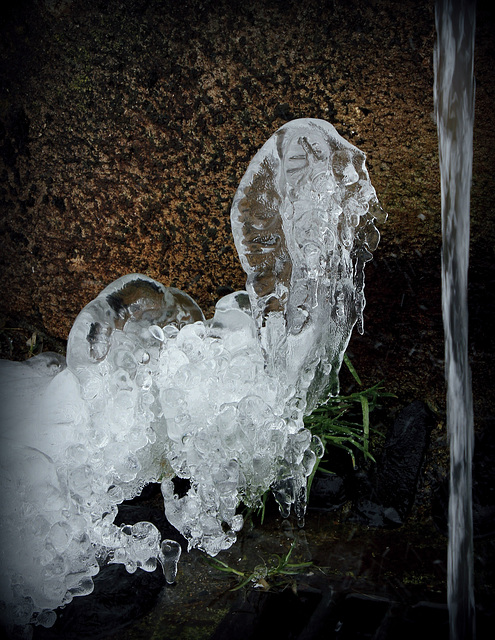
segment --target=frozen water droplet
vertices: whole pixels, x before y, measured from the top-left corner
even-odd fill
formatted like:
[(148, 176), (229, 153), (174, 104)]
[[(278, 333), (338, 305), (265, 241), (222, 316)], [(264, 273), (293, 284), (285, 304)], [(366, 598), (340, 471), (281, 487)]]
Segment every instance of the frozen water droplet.
[(57, 617), (55, 612), (51, 610), (43, 610), (36, 618), (36, 624), (37, 624), (46, 628), (49, 628), (53, 626), (55, 622)]
[(162, 565), (164, 575), (167, 583), (172, 585), (175, 581), (177, 573), (177, 567), (181, 552), (181, 547), (179, 543), (173, 540), (167, 539), (162, 541), (161, 546), (161, 551), (159, 557), (159, 559)]
[(242, 515), (238, 514), (232, 518), (231, 525), (232, 531), (237, 532), (241, 530), (243, 526), (244, 522)]
[(168, 325), (163, 328), (163, 332), (166, 338), (169, 339), (175, 338), (179, 332), (179, 330), (176, 326), (172, 325)]
[(147, 351), (143, 350), (139, 349), (136, 354), (137, 362), (141, 365), (147, 364), (150, 360), (150, 355)]
[(157, 325), (153, 325), (149, 327), (149, 331), (153, 337), (161, 342), (165, 341), (165, 335), (163, 329)]

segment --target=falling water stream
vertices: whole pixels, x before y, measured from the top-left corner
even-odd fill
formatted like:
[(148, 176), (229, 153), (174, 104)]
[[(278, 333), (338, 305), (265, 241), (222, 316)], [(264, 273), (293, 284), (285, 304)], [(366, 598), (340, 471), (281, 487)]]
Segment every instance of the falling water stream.
[(451, 640), (475, 638), (475, 612), (473, 582), (473, 552), (471, 468), (473, 444), (473, 416), (471, 382), (468, 361), (468, 318), (467, 289), (470, 219), (470, 192), (472, 171), (474, 104), (474, 78), (473, 73), (475, 18), (475, 2), (471, 0), (437, 0), (436, 9), (437, 44), (434, 55), (435, 67), (435, 103), (438, 133), (441, 180), (443, 246), (442, 257), (442, 301), (445, 336), (445, 360), (447, 388), (447, 417), (451, 455), (449, 515), (448, 578), (448, 597)]

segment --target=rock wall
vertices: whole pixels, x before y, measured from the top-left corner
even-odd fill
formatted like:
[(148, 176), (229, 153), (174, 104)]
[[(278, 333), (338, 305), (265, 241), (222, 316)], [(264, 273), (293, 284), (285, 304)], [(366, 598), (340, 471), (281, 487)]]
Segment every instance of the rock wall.
[[(392, 0), (329, 2), (314, 0), (308, 2), (108, 0), (88, 3), (82, 0), (30, 0), (3, 9), (0, 56), (2, 80), (0, 96), (1, 318), (2, 357), (15, 357), (14, 341), (27, 353), (25, 342), (35, 330), (48, 346), (64, 340), (79, 310), (112, 280), (127, 273), (140, 272), (187, 291), (210, 316), (217, 298), (244, 285), (244, 277), (231, 237), (229, 214), (232, 197), (250, 159), (269, 136), (288, 119), (313, 116), (329, 120), (344, 137), (367, 153), (369, 174), (389, 217), (378, 252), (367, 273), (364, 339), (356, 336), (350, 344), (358, 367), (371, 381), (384, 377), (410, 392), (443, 397), (443, 342), (440, 305), (440, 207), (436, 133), (433, 115), (434, 2), (406, 0), (399, 10)], [(494, 228), (487, 213), (493, 206), (493, 176), (488, 160), (493, 143), (493, 52), (489, 9), (479, 2), (477, 44), (477, 109), (473, 195), (472, 326), (482, 326), (493, 310), (483, 293), (486, 282), (495, 279), (493, 268)], [(489, 353), (482, 329), (474, 329), (477, 351)]]

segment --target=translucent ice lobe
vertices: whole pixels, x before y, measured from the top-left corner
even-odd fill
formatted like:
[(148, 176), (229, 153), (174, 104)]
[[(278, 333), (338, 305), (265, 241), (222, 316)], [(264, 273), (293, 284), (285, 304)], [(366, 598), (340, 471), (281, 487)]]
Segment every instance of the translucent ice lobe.
[[(104, 444), (92, 440), (92, 420), (81, 397), (77, 379), (71, 371), (63, 368), (63, 361), (47, 353), (27, 363), (1, 363), (1, 375), (8, 388), (12, 379), (18, 382), (17, 390), (11, 387), (11, 398), (1, 406), (11, 418), (5, 422), (1, 421), (2, 431), (0, 441), (0, 482), (2, 494), (0, 504), (0, 549), (2, 572), (0, 583), (0, 599), (6, 606), (1, 614), (4, 624), (26, 624), (33, 620), (46, 626), (54, 621), (47, 611), (70, 602), (74, 596), (86, 595), (93, 590), (92, 578), (99, 570), (96, 555), (118, 557), (130, 571), (140, 567), (146, 570), (154, 570), (159, 552), (159, 533), (150, 523), (139, 523), (131, 528), (131, 536), (125, 536), (112, 522), (127, 489), (125, 482), (120, 486), (114, 485), (116, 469), (104, 462), (109, 449), (118, 450), (118, 443), (106, 432)], [(25, 411), (30, 399), (35, 404), (36, 412)], [(140, 479), (141, 487), (149, 480), (146, 469)], [(37, 394), (29, 395), (29, 380)]]
[[(308, 459), (305, 452), (312, 447), (310, 433), (303, 428), (302, 415), (293, 396), (294, 391), (282, 384), (265, 369), (247, 293), (236, 291), (218, 302), (213, 319), (205, 324), (199, 322), (182, 328), (177, 335), (166, 343), (160, 354), (160, 364), (156, 382), (160, 392), (160, 402), (170, 441), (166, 447), (168, 460), (177, 476), (189, 479), (190, 487), (183, 496), (176, 495), (170, 477), (162, 480), (162, 491), (167, 518), (186, 538), (189, 548), (198, 547), (212, 556), (232, 545), (242, 525), (242, 519), (236, 512), (241, 501), (250, 506), (258, 504), (263, 494), (279, 481), (286, 481), (293, 489), (285, 494), (281, 511), (286, 516), (294, 503), (299, 516), (304, 512), (306, 478), (316, 458)], [(184, 365), (170, 368), (170, 358), (180, 362), (179, 354), (185, 355)], [(192, 369), (189, 355), (200, 353)]]
[[(85, 531), (86, 522), (76, 516), (69, 490), (54, 461), (37, 449), (14, 443), (10, 438), (1, 442), (0, 477), (2, 488), (0, 545), (2, 556), (2, 587), (0, 598), (8, 607), (4, 621), (19, 624), (29, 624), (32, 615), (45, 609), (53, 609), (69, 601), (83, 589), (87, 594), (92, 588), (91, 576), (98, 571), (95, 555)], [(85, 583), (89, 583), (90, 589), (84, 587)]]
[(36, 422), (39, 410), (39, 404), (48, 385), (54, 376), (65, 368), (65, 358), (56, 353), (46, 353), (25, 362), (12, 362), (0, 360), (0, 427), (2, 436), (9, 436), (13, 434), (19, 434), (19, 430), (24, 426)]
[(204, 319), (202, 311), (192, 298), (180, 290), (164, 286), (149, 277), (139, 274), (131, 274), (122, 277), (112, 283), (99, 294), (96, 299), (89, 303), (77, 317), (69, 335), (67, 357), (68, 366), (75, 371), (82, 367), (100, 362), (107, 356), (115, 331), (121, 331), (132, 338), (130, 345), (131, 352), (139, 346), (136, 342), (152, 343), (160, 340), (161, 332), (165, 326), (172, 325), (179, 328), (189, 323)]
[(247, 288), (268, 371), (288, 385), (295, 385), (299, 397), (307, 399), (309, 412), (317, 402), (330, 381), (335, 392), (338, 388), (338, 373), (352, 329), (357, 322), (361, 331), (364, 302), (364, 265), (377, 245), (379, 236), (374, 223), (380, 209), (365, 167), (365, 155), (342, 138), (328, 122), (314, 119), (302, 119), (287, 123), (272, 136), (252, 160), (234, 198), (231, 215), (234, 238), (243, 267), (247, 274)]
[[(162, 472), (164, 453), (157, 453), (168, 439), (164, 416), (159, 414), (159, 390), (156, 385), (160, 355), (170, 340), (187, 324), (205, 320), (204, 316), (196, 303), (186, 294), (174, 288), (168, 288), (144, 275), (134, 274), (121, 278), (111, 284), (79, 314), (69, 336), (67, 357), (68, 365), (78, 379), (83, 397), (89, 410), (88, 433), (99, 451), (102, 465), (107, 469), (108, 482), (122, 486), (124, 499), (132, 497), (140, 492), (143, 485), (158, 478)], [(181, 362), (172, 358), (168, 365), (172, 368), (190, 361), (189, 357), (180, 353)]]

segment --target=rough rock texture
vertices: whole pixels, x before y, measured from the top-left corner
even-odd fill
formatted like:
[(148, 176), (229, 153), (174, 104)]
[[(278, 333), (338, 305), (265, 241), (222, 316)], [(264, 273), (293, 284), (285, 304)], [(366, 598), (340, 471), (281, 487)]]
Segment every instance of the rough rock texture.
[[(389, 215), (381, 246), (367, 277), (366, 337), (351, 344), (370, 377), (399, 378), (401, 389), (414, 386), (433, 398), (442, 381), (442, 335), (439, 295), (440, 227), (437, 152), (432, 99), (434, 24), (434, 2), (405, 2), (399, 12), (390, 0), (371, 2), (265, 2), (114, 0), (89, 3), (78, 0), (35, 0), (16, 3), (3, 11), (0, 58), (3, 79), (0, 99), (1, 245), (2, 355), (9, 356), (11, 340), (25, 342), (36, 329), (38, 348), (42, 336), (64, 340), (78, 311), (113, 279), (130, 272), (141, 272), (193, 295), (208, 315), (220, 294), (243, 286), (244, 278), (230, 233), (229, 210), (233, 194), (253, 154), (278, 127), (291, 118), (310, 116), (330, 120), (344, 137), (367, 153), (371, 179)], [(478, 22), (477, 77), (473, 219), (472, 301), (481, 319), (492, 311), (478, 279), (493, 280), (494, 229), (486, 227), (494, 177), (485, 159), (493, 145), (493, 52), (488, 12), (480, 2)]]
[(382, 504), (394, 507), (402, 519), (406, 516), (412, 504), (429, 441), (429, 435), (434, 423), (434, 417), (425, 404), (420, 401), (415, 401), (402, 410), (391, 428), (388, 432), (383, 451), (377, 467), (378, 471), (375, 483), (374, 497)]
[(430, 433), (435, 423), (434, 415), (423, 402), (416, 400), (401, 411), (392, 426), (388, 431), (382, 452), (378, 459), (370, 480), (366, 479), (358, 489), (359, 497), (355, 506), (359, 518), (373, 526), (398, 526), (403, 524), (413, 504), (428, 447)]
[[(399, 12), (390, 0), (370, 2), (265, 2), (114, 0), (88, 3), (81, 0), (35, 0), (15, 3), (3, 13), (1, 43), (2, 90), (0, 100), (0, 131), (2, 238), (0, 291), (5, 328), (20, 329), (28, 322), (40, 334), (64, 340), (78, 311), (113, 279), (130, 272), (141, 272), (191, 294), (208, 315), (220, 294), (244, 286), (244, 277), (233, 245), (228, 214), (232, 197), (251, 157), (275, 129), (291, 118), (311, 116), (330, 120), (344, 137), (367, 153), (370, 175), (381, 201), (390, 214), (380, 249), (367, 277), (366, 337), (351, 344), (359, 356), (377, 362), (368, 370), (371, 376), (401, 377), (401, 387), (415, 385), (428, 393), (442, 382), (442, 335), (439, 298), (440, 224), (436, 136), (432, 113), (432, 49), (434, 41), (434, 2), (404, 2)], [(486, 227), (494, 178), (486, 160), (495, 137), (492, 110), (494, 65), (489, 13), (480, 2), (478, 21), (477, 77), (473, 222), (472, 300), (478, 314), (485, 318), (491, 310), (476, 279), (493, 280), (494, 229)], [(9, 355), (8, 339), (19, 338), (13, 330), (2, 339), (3, 355)]]

